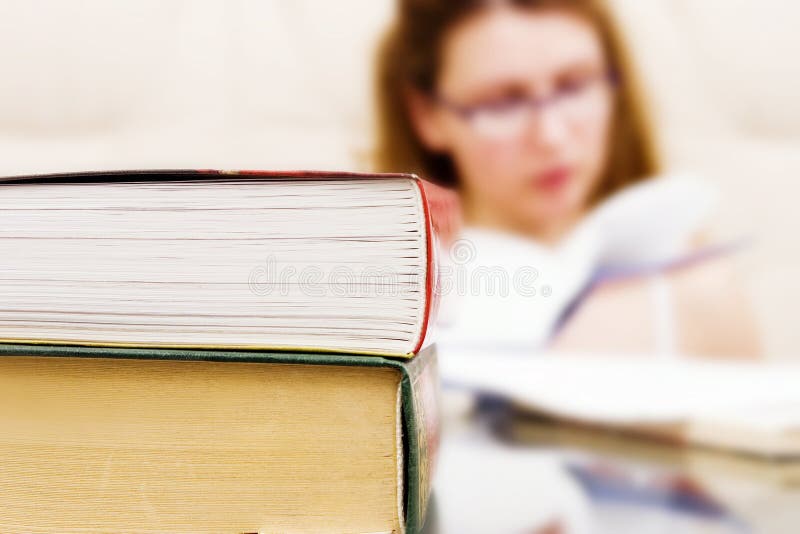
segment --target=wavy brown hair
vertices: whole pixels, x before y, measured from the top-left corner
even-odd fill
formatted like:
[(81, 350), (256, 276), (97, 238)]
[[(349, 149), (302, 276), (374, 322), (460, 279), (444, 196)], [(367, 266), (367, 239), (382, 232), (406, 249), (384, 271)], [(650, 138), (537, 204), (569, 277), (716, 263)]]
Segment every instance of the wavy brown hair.
[(646, 113), (641, 89), (622, 38), (604, 2), (593, 0), (398, 0), (396, 19), (384, 38), (378, 51), (375, 85), (375, 99), (377, 107), (377, 144), (374, 155), (374, 164), (378, 171), (413, 172), (442, 185), (458, 185), (457, 173), (449, 156), (432, 152), (425, 148), (413, 129), (407, 103), (407, 92), (412, 89), (427, 95), (434, 94), (440, 67), (442, 46), (449, 30), (460, 21), (480, 10), (503, 4), (526, 9), (549, 10), (566, 10), (588, 20), (598, 32), (610, 67), (615, 74), (617, 82), (615, 113), (611, 127), (611, 139), (606, 169), (594, 200), (600, 199), (624, 186), (656, 174), (659, 169), (652, 126)]

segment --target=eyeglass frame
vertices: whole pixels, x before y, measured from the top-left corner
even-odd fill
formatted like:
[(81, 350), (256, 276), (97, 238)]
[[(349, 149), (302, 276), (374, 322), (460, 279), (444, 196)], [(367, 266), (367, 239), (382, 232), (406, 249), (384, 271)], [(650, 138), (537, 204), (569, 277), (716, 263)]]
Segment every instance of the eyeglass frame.
[[(496, 104), (480, 104), (466, 105), (455, 102), (435, 91), (430, 94), (433, 102), (454, 113), (463, 120), (469, 122), (476, 113), (487, 110), (497, 110), (508, 104), (507, 102)], [(551, 94), (543, 97), (535, 97), (517, 98), (514, 103), (515, 105), (526, 104), (528, 108), (536, 112), (540, 112), (550, 106), (559, 101), (568, 91), (561, 90), (552, 92)], [(607, 82), (612, 89), (617, 88), (620, 84), (620, 78), (618, 72), (614, 69), (606, 69), (603, 73), (595, 76), (591, 83), (602, 82)]]

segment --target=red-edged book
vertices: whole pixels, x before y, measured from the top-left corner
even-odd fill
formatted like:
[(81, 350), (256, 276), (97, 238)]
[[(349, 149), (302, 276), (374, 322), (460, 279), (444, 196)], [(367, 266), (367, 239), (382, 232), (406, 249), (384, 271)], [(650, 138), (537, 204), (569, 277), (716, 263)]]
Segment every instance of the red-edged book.
[(402, 357), (414, 356), (424, 345), (435, 308), (435, 238), (422, 181), (413, 175), (306, 172), (177, 170), (169, 171), (122, 171), (0, 178), (0, 245), (4, 253), (0, 291), (5, 309), (0, 312), (0, 341), (33, 343), (178, 348), (213, 348), (334, 352)]

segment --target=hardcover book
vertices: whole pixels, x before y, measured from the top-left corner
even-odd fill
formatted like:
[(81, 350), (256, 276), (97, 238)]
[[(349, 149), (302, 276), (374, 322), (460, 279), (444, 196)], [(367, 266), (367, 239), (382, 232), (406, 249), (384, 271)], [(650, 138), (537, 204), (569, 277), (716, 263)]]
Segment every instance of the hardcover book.
[(330, 532), (342, 533), (419, 532), (425, 516), (438, 437), (436, 356), (432, 345), (412, 359), (391, 359), (374, 356), (289, 352), (124, 348), (0, 344), (0, 533), (166, 532), (183, 533)]
[(59, 345), (330, 352), (409, 357), (424, 347), (435, 304), (435, 239), (424, 188), (416, 176), (397, 174), (370, 175), (354, 173), (172, 170), (168, 171), (121, 171), (0, 178), (0, 248), (4, 252), (0, 289), (0, 340), (12, 343), (39, 343)]

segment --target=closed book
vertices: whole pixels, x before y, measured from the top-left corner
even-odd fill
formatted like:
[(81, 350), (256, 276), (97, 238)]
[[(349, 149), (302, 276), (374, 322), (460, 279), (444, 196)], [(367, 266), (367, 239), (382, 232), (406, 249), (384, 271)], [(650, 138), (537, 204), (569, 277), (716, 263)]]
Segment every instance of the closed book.
[(438, 438), (436, 358), (432, 344), (412, 359), (320, 353), (92, 347), (16, 344), (0, 345), (0, 533), (170, 532), (183, 533), (328, 532), (419, 532), (424, 520)]
[(321, 352), (410, 357), (430, 342), (429, 328), (436, 306), (435, 235), (422, 182), (413, 175), (310, 172), (154, 170), (81, 173), (0, 178), (0, 248), (4, 254), (0, 281), (0, 340), (15, 343), (97, 346)]

